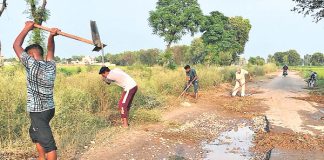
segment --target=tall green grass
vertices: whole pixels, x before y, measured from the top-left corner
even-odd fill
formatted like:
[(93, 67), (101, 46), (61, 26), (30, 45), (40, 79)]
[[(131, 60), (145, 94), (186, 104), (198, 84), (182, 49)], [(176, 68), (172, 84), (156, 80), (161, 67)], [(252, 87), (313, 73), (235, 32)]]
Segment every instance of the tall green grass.
[[(68, 155), (74, 155), (78, 149), (91, 141), (99, 130), (112, 126), (114, 121), (119, 121), (119, 114), (117, 110), (117, 103), (123, 90), (115, 85), (109, 86), (102, 82), (101, 77), (97, 72), (100, 67), (86, 66), (73, 67), (69, 66), (58, 66), (54, 97), (56, 108), (56, 113), (54, 118), (51, 123), (55, 139), (56, 139), (61, 157), (68, 159)], [(30, 124), (29, 116), (26, 112), (26, 80), (24, 68), (20, 65), (0, 69), (0, 145), (1, 151), (17, 151), (34, 152), (34, 147), (30, 140), (28, 133), (28, 128)], [(175, 70), (171, 70), (156, 66), (154, 67), (130, 66), (121, 68), (131, 75), (138, 83), (139, 89), (134, 101), (130, 116), (132, 124), (148, 122), (156, 122), (160, 120), (161, 114), (159, 107), (167, 104), (172, 99), (179, 95), (183, 88), (185, 81), (185, 73), (182, 67)], [(235, 67), (220, 67), (212, 66), (208, 67), (200, 65), (192, 67), (197, 70), (201, 90), (206, 90), (215, 85), (225, 82), (231, 82), (235, 77)], [(260, 75), (276, 70), (275, 65), (268, 64), (262, 67), (252, 66), (246, 68), (253, 74)]]
[(307, 79), (311, 76), (310, 75), (312, 72), (313, 71), (317, 72), (318, 77), (317, 78), (317, 85), (318, 89), (313, 91), (312, 92), (312, 93), (321, 94), (323, 95), (324, 93), (324, 66), (308, 67), (309, 66), (305, 67), (300, 66), (298, 67), (293, 67), (293, 69), (299, 71), (304, 78)]

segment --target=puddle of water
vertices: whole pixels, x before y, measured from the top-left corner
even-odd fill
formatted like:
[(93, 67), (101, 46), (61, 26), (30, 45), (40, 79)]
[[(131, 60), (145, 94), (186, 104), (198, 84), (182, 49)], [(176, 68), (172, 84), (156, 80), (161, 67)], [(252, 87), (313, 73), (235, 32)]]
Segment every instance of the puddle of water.
[(319, 109), (319, 110), (323, 115), (324, 113), (324, 109)]
[(253, 146), (253, 140), (254, 132), (249, 128), (251, 127), (241, 127), (236, 130), (232, 130), (227, 132), (222, 133), (216, 140), (210, 143), (206, 144), (203, 145), (203, 149), (207, 151), (209, 151), (208, 152), (205, 158), (207, 160), (213, 160), (215, 159), (220, 160), (239, 159), (237, 160), (244, 159), (249, 159), (253, 157), (253, 153), (249, 152), (249, 148)]

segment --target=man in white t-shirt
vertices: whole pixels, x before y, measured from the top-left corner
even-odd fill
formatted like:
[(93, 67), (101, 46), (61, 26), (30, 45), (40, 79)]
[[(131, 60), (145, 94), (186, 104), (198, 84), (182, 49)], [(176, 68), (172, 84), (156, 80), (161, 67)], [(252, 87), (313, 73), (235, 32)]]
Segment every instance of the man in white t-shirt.
[(107, 67), (102, 67), (99, 72), (102, 76), (107, 84), (111, 84), (113, 82), (124, 89), (120, 100), (118, 106), (119, 106), (119, 110), (121, 114), (122, 124), (123, 122), (123, 127), (128, 127), (128, 116), (131, 105), (138, 88), (136, 83), (133, 78), (132, 78), (126, 73), (120, 69), (115, 69), (111, 70)]
[(235, 96), (236, 96), (237, 93), (241, 86), (241, 97), (244, 97), (245, 95), (245, 86), (246, 82), (245, 79), (245, 75), (248, 74), (248, 71), (245, 70), (240, 67), (238, 67), (236, 73), (236, 83), (232, 93), (233, 98)]

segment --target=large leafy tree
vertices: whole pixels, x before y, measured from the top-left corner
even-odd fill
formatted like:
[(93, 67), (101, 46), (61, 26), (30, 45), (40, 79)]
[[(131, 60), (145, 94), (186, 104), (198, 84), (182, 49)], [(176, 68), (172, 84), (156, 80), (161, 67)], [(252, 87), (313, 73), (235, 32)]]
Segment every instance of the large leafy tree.
[[(34, 22), (41, 25), (42, 23), (47, 21), (49, 18), (50, 14), (49, 10), (46, 9), (47, 0), (30, 0), (26, 0), (27, 6), (27, 8), (25, 12), (31, 20), (32, 18)], [(35, 28), (33, 31), (29, 41), (29, 43), (34, 44), (39, 44), (43, 46), (43, 47), (45, 46), (44, 39), (45, 41), (45, 37), (43, 31), (39, 29)], [(39, 2), (41, 1), (41, 3)]]
[(310, 15), (314, 18), (316, 22), (320, 21), (324, 16), (324, 1), (322, 0), (292, 0), (298, 4), (293, 8), (293, 11), (295, 11), (299, 13), (306, 15), (304, 16)]
[(250, 64), (255, 65), (261, 66), (265, 64), (265, 59), (259, 56), (255, 57), (250, 57), (248, 61)]
[(288, 64), (293, 66), (300, 65), (301, 61), (301, 58), (299, 53), (295, 50), (290, 50), (287, 52)]
[[(238, 60), (238, 56), (244, 52), (245, 45), (249, 38), (249, 34), (251, 27), (250, 21), (241, 17), (235, 17), (229, 18), (220, 12), (216, 11), (211, 12), (209, 16), (206, 16), (205, 20), (201, 27), (202, 34), (202, 38), (208, 49), (208, 53), (207, 60), (210, 63), (220, 63), (221, 59), (219, 54), (222, 53), (222, 57), (224, 58), (225, 54), (231, 54), (231, 63)], [(228, 60), (228, 56), (226, 56), (226, 60)]]
[(233, 17), (229, 18), (229, 22), (231, 29), (234, 33), (234, 41), (232, 44), (233, 53), (232, 56), (233, 60), (237, 60), (238, 56), (239, 55), (243, 53), (245, 48), (245, 45), (249, 39), (249, 33), (252, 27), (249, 20), (239, 16), (237, 17)]
[(203, 15), (197, 0), (158, 0), (156, 8), (154, 11), (150, 11), (150, 15), (148, 21), (153, 30), (153, 34), (159, 35), (159, 36), (164, 38), (164, 40), (167, 44), (167, 48), (169, 49), (173, 43), (177, 42), (185, 35), (189, 32), (192, 36), (199, 31), (199, 27), (202, 19), (203, 19)]
[(290, 65), (296, 66), (294, 65), (299, 65), (301, 62), (300, 54), (295, 50), (288, 50), (290, 51), (282, 52), (276, 52), (273, 57), (277, 63), (277, 65), (281, 65), (285, 64)]
[(311, 64), (317, 66), (324, 65), (324, 57), (323, 53), (317, 52), (313, 54), (310, 59)]

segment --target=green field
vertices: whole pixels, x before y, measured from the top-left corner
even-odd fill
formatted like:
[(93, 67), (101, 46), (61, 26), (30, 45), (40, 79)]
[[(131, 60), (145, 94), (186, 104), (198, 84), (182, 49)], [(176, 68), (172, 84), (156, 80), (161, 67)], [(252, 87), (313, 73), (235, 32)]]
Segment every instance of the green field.
[(316, 67), (292, 67), (294, 71), (295, 70), (296, 70), (300, 72), (303, 77), (304, 78), (306, 79), (310, 77), (311, 72), (313, 71), (317, 72), (318, 77), (317, 84), (318, 85), (316, 90), (312, 92), (315, 93), (320, 94), (324, 94), (324, 66), (318, 66)]
[(293, 67), (293, 69), (299, 71), (303, 73), (303, 77), (306, 78), (308, 78), (310, 75), (312, 71), (313, 71), (317, 72), (318, 76), (318, 79), (323, 80), (324, 80), (324, 66), (320, 66), (322, 67)]
[[(105, 128), (108, 129), (114, 126), (114, 121), (119, 120), (119, 114), (116, 107), (118, 101), (122, 90), (115, 85), (109, 86), (102, 82), (101, 77), (98, 73), (99, 66), (58, 66), (55, 84), (55, 89), (54, 98), (56, 106), (56, 114), (51, 124), (59, 149), (60, 155), (64, 157), (68, 157), (68, 155), (74, 155), (77, 150), (88, 143), (93, 139), (97, 132)], [(29, 122), (29, 117), (26, 111), (26, 79), (24, 69), (22, 65), (0, 68), (0, 148), (7, 152), (22, 151), (29, 153), (34, 152), (34, 147), (31, 143), (28, 132)], [(132, 125), (155, 122), (160, 120), (161, 106), (168, 106), (169, 102), (174, 101), (181, 92), (185, 81), (185, 74), (183, 68), (178, 68), (174, 70), (170, 70), (159, 66), (152, 67), (136, 66), (120, 67), (131, 75), (137, 82), (139, 86), (139, 90), (134, 100), (130, 116)], [(234, 79), (236, 67), (219, 67), (213, 66), (209, 67), (200, 65), (193, 67), (197, 70), (201, 90), (207, 90), (215, 85), (226, 82), (230, 82)], [(271, 63), (263, 66), (253, 66), (245, 67), (253, 74), (259, 76), (275, 71), (277, 67)]]

